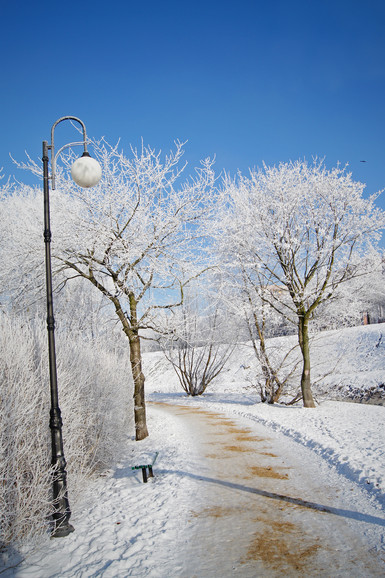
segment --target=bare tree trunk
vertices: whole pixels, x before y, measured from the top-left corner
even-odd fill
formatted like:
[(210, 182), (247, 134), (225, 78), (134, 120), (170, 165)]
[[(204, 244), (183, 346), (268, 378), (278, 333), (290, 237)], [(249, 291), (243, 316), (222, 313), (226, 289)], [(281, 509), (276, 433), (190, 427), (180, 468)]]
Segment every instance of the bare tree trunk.
[(148, 432), (146, 420), (145, 394), (144, 387), (145, 378), (142, 369), (140, 338), (138, 334), (135, 335), (135, 332), (131, 332), (129, 339), (130, 347), (130, 359), (134, 384), (134, 411), (136, 440), (138, 441), (148, 437)]
[(146, 421), (145, 395), (144, 386), (145, 379), (142, 368), (141, 346), (137, 318), (137, 300), (132, 292), (129, 296), (130, 310), (130, 320), (131, 326), (128, 334), (130, 346), (130, 359), (134, 384), (134, 410), (136, 441), (144, 439), (148, 436), (148, 431)]
[(301, 379), (301, 388), (304, 407), (314, 408), (315, 404), (311, 390), (310, 373), (310, 358), (309, 337), (308, 326), (309, 320), (307, 316), (304, 314), (299, 316), (298, 330), (299, 342), (303, 359), (303, 369)]
[(130, 351), (130, 360), (134, 385), (134, 410), (135, 432), (137, 441), (144, 439), (149, 435), (146, 420), (145, 393), (144, 388), (145, 378), (142, 369), (141, 346), (139, 332), (137, 326), (137, 302), (133, 294), (129, 294), (130, 312), (129, 317), (124, 313), (122, 309), (118, 298), (114, 297), (111, 299), (115, 306), (116, 312), (122, 324), (124, 333), (128, 336)]

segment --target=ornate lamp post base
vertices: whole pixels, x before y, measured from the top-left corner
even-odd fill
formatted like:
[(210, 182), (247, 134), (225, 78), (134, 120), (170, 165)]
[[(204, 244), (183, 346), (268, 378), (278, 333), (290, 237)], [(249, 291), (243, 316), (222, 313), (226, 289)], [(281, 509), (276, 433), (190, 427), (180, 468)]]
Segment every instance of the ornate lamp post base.
[(51, 537), (64, 537), (73, 532), (75, 528), (68, 522), (71, 516), (71, 512), (68, 498), (67, 485), (66, 461), (64, 455), (62, 435), (62, 421), (60, 407), (51, 408), (50, 415), (50, 425), (52, 441), (52, 465), (54, 469), (53, 474), (53, 506), (55, 510), (52, 516), (52, 523), (53, 521)]
[(55, 524), (53, 529), (51, 533), (51, 538), (60, 537), (65, 537), (67, 536), (75, 530), (73, 526), (67, 522), (66, 523), (57, 521), (55, 520), (54, 524)]

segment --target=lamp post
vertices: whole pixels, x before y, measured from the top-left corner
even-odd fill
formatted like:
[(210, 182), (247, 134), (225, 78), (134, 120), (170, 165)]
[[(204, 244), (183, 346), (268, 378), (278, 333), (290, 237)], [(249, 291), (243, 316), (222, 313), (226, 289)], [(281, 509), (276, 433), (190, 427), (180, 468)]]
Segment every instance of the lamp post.
[[(44, 204), (44, 231), (45, 253), (47, 314), (48, 347), (49, 355), (50, 387), (51, 399), (50, 422), (52, 450), (52, 464), (54, 468), (53, 491), (53, 503), (54, 507), (52, 537), (64, 537), (75, 530), (69, 522), (71, 514), (68, 498), (66, 464), (64, 454), (62, 432), (62, 421), (58, 398), (55, 340), (55, 323), (53, 309), (51, 251), (50, 209), (49, 196), (49, 182), (51, 178), (52, 190), (55, 190), (56, 166), (56, 161), (59, 154), (66, 148), (77, 145), (83, 145), (84, 149), (83, 155), (74, 162), (71, 169), (71, 175), (76, 184), (84, 188), (92, 187), (98, 183), (101, 177), (101, 168), (98, 162), (91, 158), (87, 150), (87, 137), (84, 123), (78, 117), (66, 116), (57, 120), (51, 128), (51, 142), (49, 146), (47, 141), (43, 141), (43, 158)], [(61, 147), (55, 156), (54, 141), (54, 131), (57, 125), (66, 120), (75, 121), (81, 125), (83, 134), (83, 141), (70, 143)], [(51, 150), (51, 176), (49, 176), (49, 158), (47, 153)]]

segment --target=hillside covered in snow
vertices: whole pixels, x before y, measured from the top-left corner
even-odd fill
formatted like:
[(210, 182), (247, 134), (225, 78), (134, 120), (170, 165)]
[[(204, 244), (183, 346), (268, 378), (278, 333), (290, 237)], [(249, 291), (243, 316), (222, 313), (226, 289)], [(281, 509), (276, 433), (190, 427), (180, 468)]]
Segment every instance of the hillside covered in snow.
[[(363, 402), (371, 404), (385, 405), (385, 323), (368, 325), (321, 332), (313, 335), (311, 342), (311, 372), (313, 392), (318, 401), (331, 400)], [(237, 346), (224, 370), (209, 387), (206, 393), (246, 395), (259, 401), (257, 380), (261, 377), (260, 368), (255, 356), (251, 343), (245, 343)], [(177, 377), (170, 364), (161, 352), (153, 352), (144, 354), (145, 364), (146, 386), (148, 392), (174, 392), (181, 391)], [(268, 342), (268, 347), (271, 357), (281, 357), (297, 345), (297, 335), (272, 338)], [(300, 364), (283, 397), (283, 401), (289, 401), (299, 389)], [(292, 352), (292, 364), (300, 358), (298, 348)]]

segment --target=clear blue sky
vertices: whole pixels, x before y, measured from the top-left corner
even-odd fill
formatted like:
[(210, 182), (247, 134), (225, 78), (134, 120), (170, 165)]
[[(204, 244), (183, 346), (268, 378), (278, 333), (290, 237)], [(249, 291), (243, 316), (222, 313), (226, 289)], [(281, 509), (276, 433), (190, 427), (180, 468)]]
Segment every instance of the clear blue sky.
[[(348, 162), (354, 178), (366, 182), (369, 193), (385, 188), (385, 0), (248, 0), (226, 1), (196, 0), (162, 1), (100, 0), (3, 2), (0, 21), (1, 65), (1, 124), (0, 163), (6, 175), (14, 174), (22, 181), (28, 176), (14, 168), (8, 154), (25, 161), (25, 149), (36, 160), (41, 159), (41, 141), (50, 138), (50, 126), (62, 115), (75, 115), (85, 121), (90, 136), (105, 137), (113, 144), (120, 136), (123, 147), (140, 146), (142, 136), (145, 143), (167, 152), (175, 139), (187, 140), (186, 157), (192, 167), (203, 157), (216, 155), (216, 170), (246, 171), (248, 167), (315, 156), (325, 157), (328, 165)], [(59, 145), (67, 141), (66, 126), (55, 133)], [(385, 194), (380, 203), (385, 208)]]

